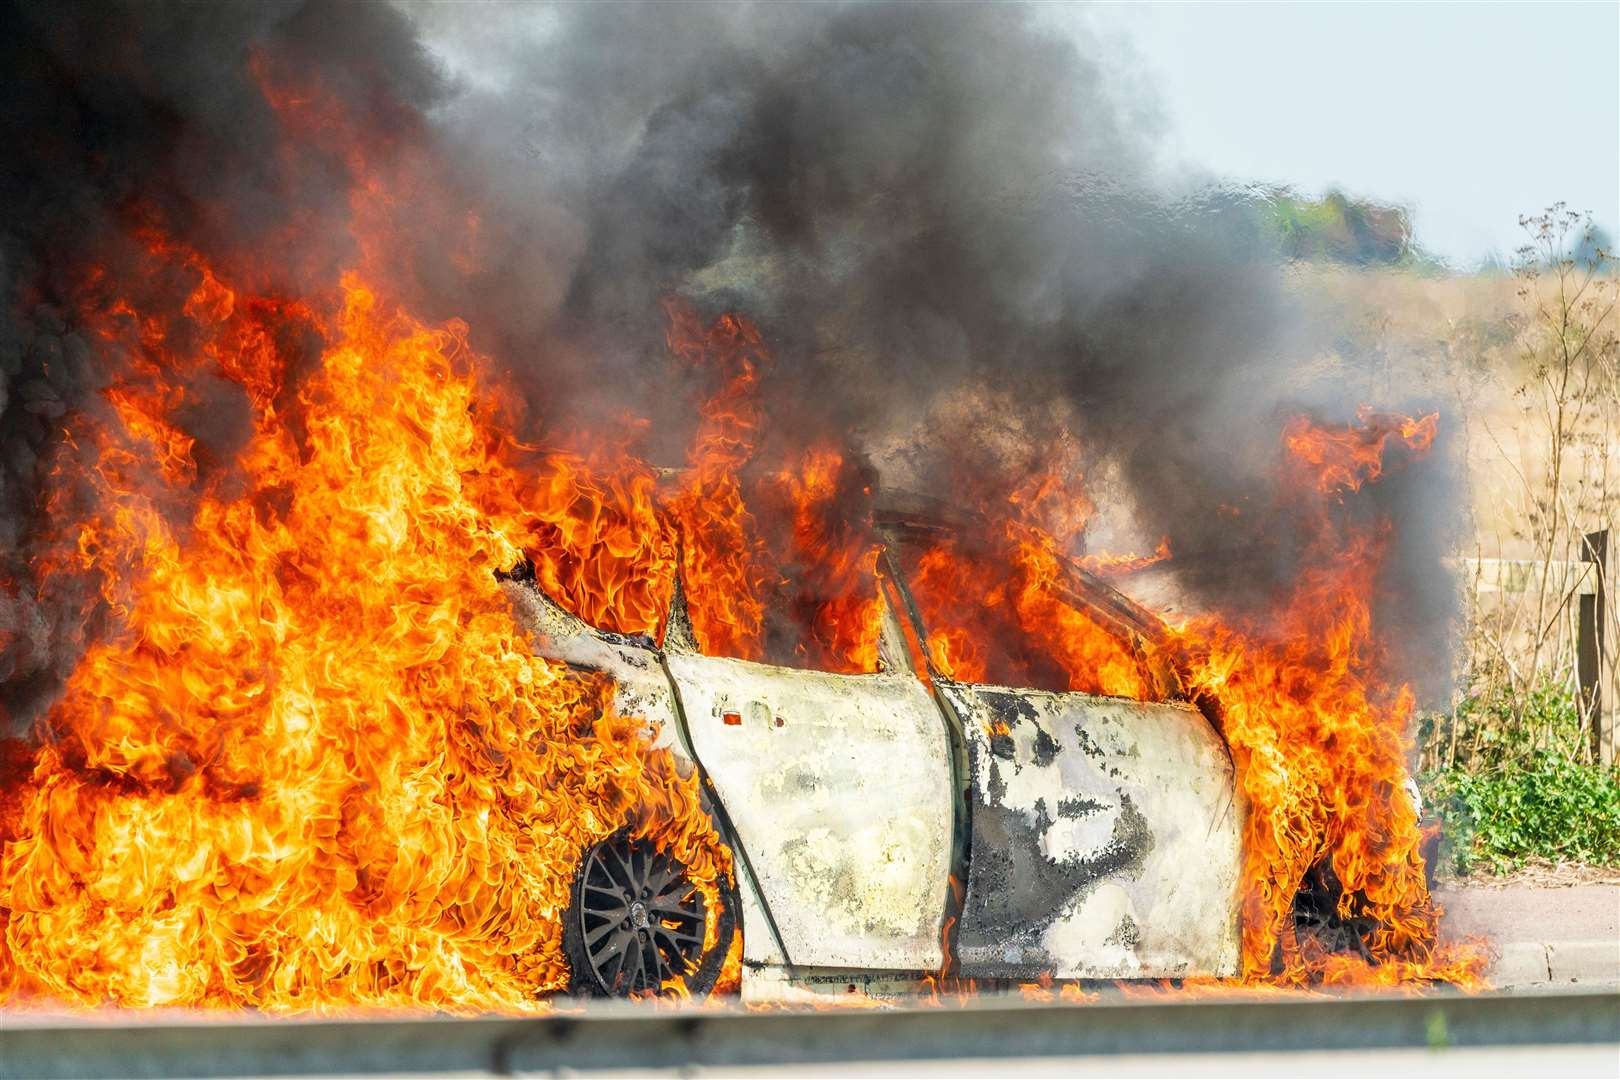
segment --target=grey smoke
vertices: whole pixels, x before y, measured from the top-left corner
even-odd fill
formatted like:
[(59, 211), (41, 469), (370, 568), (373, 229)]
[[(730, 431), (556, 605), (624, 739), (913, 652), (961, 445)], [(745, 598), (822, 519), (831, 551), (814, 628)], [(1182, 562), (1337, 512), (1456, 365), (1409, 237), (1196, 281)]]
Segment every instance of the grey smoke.
[[(657, 297), (676, 289), (708, 309), (740, 308), (759, 320), (779, 358), (769, 377), (779, 438), (815, 430), (849, 433), (895, 477), (944, 497), (1008, 489), (1028, 463), (987, 446), (1016, 411), (1018, 434), (1039, 458), (1064, 432), (1082, 441), (1087, 473), (1116, 478), (1097, 497), (1125, 501), (1143, 537), (1169, 536), (1183, 587), (1205, 605), (1238, 615), (1266, 613), (1294, 579), (1308, 522), (1276, 485), (1280, 425), (1298, 410), (1349, 420), (1366, 382), (1354, 364), (1319, 371), (1304, 363), (1323, 349), (1283, 285), (1283, 262), (1255, 231), (1249, 192), (1212, 185), (1175, 185), (1156, 176), (1151, 105), (1115, 87), (1094, 49), (1043, 26), (1037, 10), (1003, 5), (574, 5), (492, 27), (445, 8), (413, 7), (431, 47), (479, 82), (435, 112), (441, 130), (508, 190), (534, 192), (552, 221), (567, 222), (536, 280), (555, 281), (557, 256), (571, 268), (565, 288), (548, 285), (547, 339), (533, 362), (553, 397), (583, 386), (583, 411), (602, 402), (601, 385), (678, 433), (691, 410), (671, 414)], [(1432, 459), (1351, 500), (1347, 516), (1394, 510), (1401, 524), (1378, 614), (1395, 670), (1437, 693), (1447, 682), (1456, 593), (1440, 563), (1458, 512), (1445, 444)], [(978, 416), (954, 406), (964, 391), (987, 404)], [(1408, 390), (1384, 407), (1433, 405)], [(564, 356), (583, 361), (583, 373), (561, 380)]]
[[(1145, 537), (1169, 536), (1188, 595), (1230, 613), (1261, 612), (1290, 582), (1306, 524), (1275, 486), (1279, 427), (1299, 408), (1346, 419), (1360, 402), (1352, 372), (1305, 367), (1318, 346), (1290, 299), (1276, 254), (1254, 234), (1244, 191), (1166, 182), (1156, 174), (1152, 104), (1117, 84), (1093, 47), (1015, 5), (369, 5), (295, 3), (258, 5), (9, 6), (0, 27), (8, 70), (21, 73), (0, 96), (5, 144), (30, 148), (0, 168), (0, 295), (12, 315), (0, 337), (5, 467), (0, 553), (14, 577), (25, 570), (38, 461), (54, 437), (25, 391), (72, 328), (37, 313), (71, 310), (72, 266), (121, 230), (121, 215), (136, 198), (209, 250), (254, 250), (299, 221), (308, 265), (343, 264), (344, 167), (312, 153), (311, 167), (289, 174), (270, 166), (280, 135), (246, 64), (254, 50), (307, 67), (405, 155), (420, 155), (483, 220), (483, 262), (468, 274), (443, 258), (452, 241), (420, 222), (410, 244), (410, 300), (427, 318), (466, 317), (478, 346), (511, 365), (548, 429), (565, 430), (628, 411), (655, 419), (649, 453), (677, 462), (693, 421), (693, 392), (668, 371), (659, 298), (677, 292), (707, 312), (739, 308), (759, 321), (777, 357), (765, 383), (772, 438), (850, 437), (891, 480), (948, 498), (1004, 486), (1065, 434), (1077, 440), (1104, 507), (1123, 506)], [(1456, 601), (1441, 564), (1457, 512), (1445, 453), (1352, 500), (1346, 513), (1399, 512), (1398, 552), (1377, 610), (1395, 672), (1443, 685)], [(52, 394), (68, 409), (83, 401), (104, 358), (94, 357)], [(1011, 427), (1036, 454), (1007, 455), (995, 439)]]

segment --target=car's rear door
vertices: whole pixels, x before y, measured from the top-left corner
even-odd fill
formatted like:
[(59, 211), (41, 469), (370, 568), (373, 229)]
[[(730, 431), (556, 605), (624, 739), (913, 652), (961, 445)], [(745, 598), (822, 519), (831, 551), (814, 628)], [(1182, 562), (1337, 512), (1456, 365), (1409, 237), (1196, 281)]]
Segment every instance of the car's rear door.
[[(966, 886), (954, 939), (954, 960), (961, 975), (1002, 978), (1159, 978), (1233, 974), (1238, 963), (1241, 836), (1245, 811), (1226, 744), (1202, 714), (1185, 703), (1141, 701), (1058, 690), (1039, 690), (949, 678), (928, 659), (928, 673), (939, 700), (966, 751)], [(962, 628), (983, 657), (1004, 654), (1007, 662), (982, 665), (988, 670), (1039, 671), (1028, 659), (1063, 641), (1042, 636), (1067, 633), (1076, 620), (1054, 619), (1031, 625), (1008, 621), (1008, 592), (979, 590), (947, 578), (955, 587), (907, 594), (904, 606), (931, 659), (934, 630)], [(1133, 605), (1099, 584), (1095, 603), (1076, 593), (1051, 595), (1101, 627)], [(984, 550), (925, 534), (912, 548), (968, 553), (984, 565)], [(915, 570), (921, 562), (900, 543), (897, 529), (890, 566), (900, 581), (904, 559)], [(1007, 574), (1007, 582), (1032, 589), (1039, 584)], [(1158, 691), (1160, 679), (1143, 677), (1143, 687)], [(975, 605), (1001, 605), (988, 613)]]
[(940, 697), (961, 717), (970, 763), (970, 857), (956, 955), (962, 974), (984, 977), (1160, 978), (1235, 974), (1238, 957), (1238, 889), (1243, 811), (1225, 744), (1200, 713), (1189, 706), (935, 680)]

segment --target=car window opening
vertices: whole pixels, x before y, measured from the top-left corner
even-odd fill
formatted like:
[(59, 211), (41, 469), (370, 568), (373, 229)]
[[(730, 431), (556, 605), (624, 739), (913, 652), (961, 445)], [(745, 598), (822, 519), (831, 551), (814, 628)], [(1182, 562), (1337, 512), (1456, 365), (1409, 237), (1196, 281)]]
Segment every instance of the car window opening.
[(871, 521), (870, 498), (864, 471), (835, 454), (811, 451), (793, 468), (725, 478), (729, 491), (703, 493), (704, 516), (694, 515), (680, 499), (671, 504), (679, 535), (681, 583), (697, 647), (702, 654), (833, 673), (877, 672), (883, 609), (876, 572), (881, 547)]
[(1088, 615), (1069, 581), (1065, 554), (1011, 529), (971, 543), (954, 534), (935, 532), (908, 538), (900, 549), (902, 567), (924, 626), (929, 660), (938, 673), (953, 680), (1063, 692), (1068, 691), (1152, 700), (1157, 698), (1133, 645)]

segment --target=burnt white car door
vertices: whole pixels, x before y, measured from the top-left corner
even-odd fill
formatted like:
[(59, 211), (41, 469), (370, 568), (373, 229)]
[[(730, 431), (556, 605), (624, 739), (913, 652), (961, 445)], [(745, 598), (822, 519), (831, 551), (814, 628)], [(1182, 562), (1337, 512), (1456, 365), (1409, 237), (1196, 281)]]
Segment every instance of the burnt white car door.
[[(678, 693), (694, 750), (720, 796), (785, 956), (769, 958), (802, 967), (922, 972), (939, 970), (943, 960), (942, 937), (949, 886), (953, 808), (950, 754), (943, 719), (924, 685), (893, 656), (899, 628), (887, 615), (887, 669), (871, 674), (828, 674), (700, 654), (673, 633), (665, 642), (665, 661)], [(745, 928), (745, 959), (764, 958), (765, 929), (753, 923)], [(759, 913), (745, 897), (745, 924)]]
[(1238, 961), (1238, 915), (1243, 809), (1225, 744), (1201, 714), (1189, 706), (936, 680), (936, 690), (961, 719), (970, 763), (970, 838), (967, 883), (955, 950), (962, 975), (1027, 979), (1048, 972), (1055, 978), (1158, 978), (1234, 975)]
[[(966, 886), (952, 945), (956, 969), (964, 976), (996, 978), (1159, 978), (1234, 975), (1238, 966), (1241, 834), (1246, 811), (1225, 742), (1200, 712), (1185, 703), (1161, 703), (955, 681), (928, 668), (938, 700), (965, 751)], [(919, 640), (926, 640), (926, 629), (909, 594), (902, 602)], [(899, 582), (899, 559), (888, 564)]]

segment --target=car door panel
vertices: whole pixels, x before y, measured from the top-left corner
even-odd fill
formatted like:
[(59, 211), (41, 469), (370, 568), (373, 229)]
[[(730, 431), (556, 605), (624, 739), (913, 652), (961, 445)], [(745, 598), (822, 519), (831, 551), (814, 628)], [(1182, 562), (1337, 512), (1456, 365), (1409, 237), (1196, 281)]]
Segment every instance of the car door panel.
[(952, 803), (950, 764), (942, 721), (924, 686), (910, 674), (828, 675), (670, 649), (665, 662), (678, 689), (692, 744), (724, 803), (794, 966), (937, 971), (943, 959), (941, 941), (949, 874)]
[(1238, 959), (1238, 883), (1244, 810), (1224, 743), (1203, 717), (1190, 706), (935, 681), (937, 690), (962, 721), (970, 765), (970, 863), (955, 953), (963, 975), (984, 977), (1153, 978), (1234, 974)]

